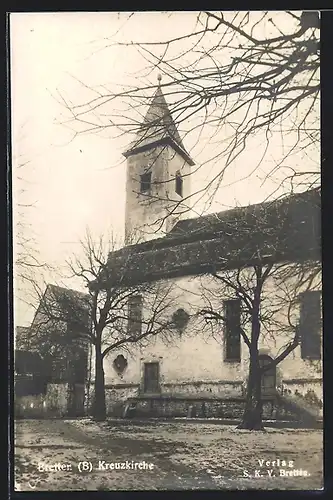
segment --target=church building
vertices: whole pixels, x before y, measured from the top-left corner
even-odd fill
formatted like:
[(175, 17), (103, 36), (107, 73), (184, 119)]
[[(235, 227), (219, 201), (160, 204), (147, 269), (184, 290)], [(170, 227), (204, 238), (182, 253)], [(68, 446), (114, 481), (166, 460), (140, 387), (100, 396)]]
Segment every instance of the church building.
[[(285, 398), (301, 406), (322, 408), (322, 347), (320, 223), (320, 190), (315, 189), (267, 202), (190, 219), (191, 183), (196, 164), (186, 150), (170, 112), (159, 76), (159, 84), (136, 139), (123, 154), (127, 160), (125, 230), (126, 246), (109, 257), (117, 277), (117, 265), (130, 250), (133, 255), (132, 281), (154, 280), (173, 284), (177, 298), (173, 314), (179, 319), (178, 326), (169, 340), (157, 335), (143, 345), (135, 344), (110, 351), (104, 360), (107, 411), (109, 415), (126, 415), (135, 410), (139, 414), (186, 417), (193, 416), (236, 417), (240, 415), (245, 393), (249, 364), (249, 347), (246, 340), (250, 335), (249, 311), (253, 304), (253, 289), (262, 279), (259, 347), (260, 363), (265, 364), (277, 359), (298, 338), (297, 346), (263, 375), (262, 388), (266, 418), (273, 418), (277, 411), (276, 398)], [(138, 301), (127, 306), (139, 308), (139, 316), (147, 315), (144, 296)], [(92, 381), (95, 364), (91, 361)]]

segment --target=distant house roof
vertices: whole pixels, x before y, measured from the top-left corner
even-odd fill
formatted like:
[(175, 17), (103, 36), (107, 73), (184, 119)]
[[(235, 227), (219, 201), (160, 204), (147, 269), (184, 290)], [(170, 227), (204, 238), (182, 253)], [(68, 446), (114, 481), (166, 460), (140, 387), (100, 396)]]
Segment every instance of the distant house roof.
[[(180, 242), (184, 243), (192, 241), (212, 239), (218, 237), (227, 237), (233, 235), (241, 234), (242, 230), (260, 227), (282, 229), (282, 223), (287, 218), (289, 223), (288, 228), (293, 231), (302, 224), (314, 219), (320, 222), (320, 213), (321, 203), (320, 190), (317, 188), (303, 192), (286, 196), (272, 201), (244, 206), (202, 216), (178, 221), (169, 233), (164, 237), (150, 240), (134, 245), (138, 251), (170, 246)], [(288, 229), (284, 226), (283, 230)]]
[(276, 261), (313, 258), (320, 259), (321, 253), (320, 208), (321, 204), (319, 188), (288, 196), (274, 201), (242, 207), (202, 217), (180, 221), (169, 234), (164, 237), (125, 247), (109, 255), (109, 268), (112, 279), (120, 279), (125, 266), (131, 266), (131, 273), (127, 272), (129, 280), (144, 280), (201, 273), (206, 272), (214, 266), (227, 267), (250, 264), (258, 252)]
[(160, 86), (158, 86), (147, 113), (140, 127), (135, 139), (124, 153), (125, 157), (131, 156), (130, 155), (161, 144), (170, 143), (191, 166), (195, 164), (187, 152), (184, 146)]
[(57, 285), (52, 284), (48, 284), (45, 293), (52, 293), (54, 297), (59, 298), (67, 298), (76, 300), (82, 304), (86, 304), (86, 302), (90, 300), (90, 295), (79, 291), (64, 287), (61, 287)]
[[(43, 324), (44, 316), (49, 317), (50, 321), (60, 321), (68, 323), (77, 324), (81, 325), (83, 327), (89, 327), (90, 295), (79, 291), (51, 284), (48, 284), (41, 299), (37, 310), (32, 321), (31, 329)], [(45, 324), (47, 327), (47, 318)]]
[(41, 356), (37, 352), (33, 352), (25, 350), (15, 350), (14, 357), (15, 372), (19, 374), (41, 374), (43, 370), (43, 362)]

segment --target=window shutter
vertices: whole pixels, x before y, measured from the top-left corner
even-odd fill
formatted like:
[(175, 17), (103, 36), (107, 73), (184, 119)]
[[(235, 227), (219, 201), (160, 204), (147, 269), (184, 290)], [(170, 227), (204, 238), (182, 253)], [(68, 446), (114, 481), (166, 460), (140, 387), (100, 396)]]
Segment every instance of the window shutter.
[(321, 328), (321, 291), (307, 291), (300, 295), (300, 321), (299, 325), (300, 329), (301, 345), (301, 357), (309, 359), (321, 359), (321, 334), (320, 336)]

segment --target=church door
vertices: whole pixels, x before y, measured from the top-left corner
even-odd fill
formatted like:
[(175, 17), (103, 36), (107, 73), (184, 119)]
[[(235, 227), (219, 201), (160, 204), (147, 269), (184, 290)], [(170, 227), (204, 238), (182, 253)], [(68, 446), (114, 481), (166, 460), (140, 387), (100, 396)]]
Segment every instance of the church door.
[(155, 394), (159, 392), (159, 364), (158, 362), (154, 362), (152, 363), (145, 363), (144, 366), (144, 393), (150, 393)]
[[(272, 367), (272, 368), (268, 370), (263, 372), (261, 383), (261, 387), (262, 395), (269, 395), (273, 394), (276, 390), (276, 367)], [(272, 360), (271, 356), (265, 355), (260, 355), (259, 358), (260, 365), (263, 366), (268, 365)]]

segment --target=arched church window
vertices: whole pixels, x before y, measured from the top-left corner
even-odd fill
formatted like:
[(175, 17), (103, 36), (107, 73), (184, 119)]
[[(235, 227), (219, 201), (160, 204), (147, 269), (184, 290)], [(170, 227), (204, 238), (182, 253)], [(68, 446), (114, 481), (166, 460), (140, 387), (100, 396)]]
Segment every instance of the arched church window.
[(183, 180), (181, 175), (180, 172), (178, 172), (176, 173), (175, 182), (175, 190), (178, 195), (182, 197), (183, 195)]
[(142, 323), (143, 301), (142, 295), (133, 295), (129, 297), (128, 304), (127, 330), (128, 334), (131, 336), (141, 335)]

